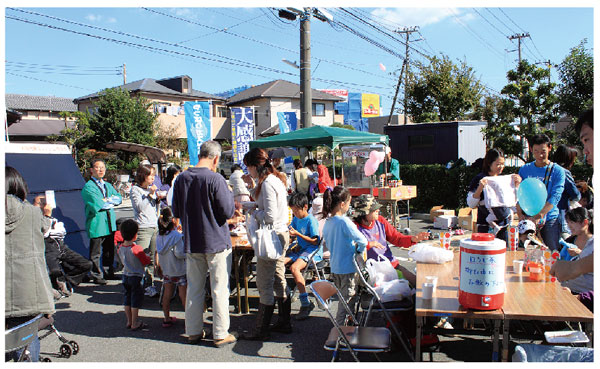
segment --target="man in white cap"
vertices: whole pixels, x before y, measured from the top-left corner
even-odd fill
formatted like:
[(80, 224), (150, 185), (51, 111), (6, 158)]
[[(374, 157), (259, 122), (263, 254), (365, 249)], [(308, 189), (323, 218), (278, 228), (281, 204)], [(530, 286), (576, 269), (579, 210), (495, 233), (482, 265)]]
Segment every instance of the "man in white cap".
[[(391, 148), (386, 146), (386, 151), (388, 166), (387, 170), (388, 180), (400, 180), (400, 173), (399, 160), (393, 159), (391, 155)], [(379, 166), (375, 174), (381, 178), (385, 178), (385, 170), (384, 168), (385, 162), (382, 162)]]

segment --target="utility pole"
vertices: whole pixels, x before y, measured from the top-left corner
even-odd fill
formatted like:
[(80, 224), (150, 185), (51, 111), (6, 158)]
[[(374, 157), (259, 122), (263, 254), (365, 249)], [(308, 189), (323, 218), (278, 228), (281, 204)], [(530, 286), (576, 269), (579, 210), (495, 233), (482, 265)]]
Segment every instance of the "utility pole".
[[(410, 34), (419, 30), (418, 26), (413, 27), (405, 27), (401, 30), (396, 30), (393, 32), (400, 34), (405, 34), (406, 38), (405, 49), (405, 59), (403, 65), (405, 68), (405, 75), (404, 96), (404, 125), (408, 124), (407, 123), (407, 114), (408, 96), (406, 90), (408, 83), (410, 62), (409, 55), (409, 50)], [(416, 41), (421, 41), (419, 40), (413, 40)]]
[(122, 68), (123, 72), (123, 83), (125, 86), (126, 82), (126, 65), (127, 64), (123, 63), (123, 68), (122, 66), (123, 70)]
[(308, 7), (304, 8), (295, 8), (279, 9), (278, 13), (279, 17), (294, 21), (298, 15), (300, 18), (300, 74), (301, 124), (303, 128), (312, 127), (312, 100), (311, 77), (311, 65), (310, 60), (311, 56), (310, 49), (310, 20), (312, 16), (321, 21), (328, 22), (333, 20), (333, 16), (325, 10), (321, 8), (313, 8)]
[(521, 56), (521, 38), (530, 38), (530, 34), (528, 33), (520, 33), (522, 34), (517, 34), (510, 36), (508, 36), (508, 39), (511, 40), (517, 39), (518, 41), (518, 56), (519, 64), (520, 64), (522, 59)]
[(387, 125), (390, 125), (396, 101), (403, 75), (405, 66), (406, 64), (406, 60), (405, 60), (402, 65), (402, 66), (399, 77), (391, 107), (390, 113), (388, 119)]
[[(508, 36), (508, 39), (512, 41), (512, 40), (517, 39), (518, 41), (518, 65), (517, 72), (519, 68), (522, 60), (521, 55), (521, 39), (523, 38), (530, 37), (529, 33), (520, 33), (522, 34), (517, 34), (510, 36)], [(519, 118), (519, 128), (523, 127), (523, 117), (520, 113)], [(521, 135), (521, 143), (523, 144), (524, 143), (524, 139)], [(519, 97), (519, 104), (520, 106), (520, 101), (521, 99)]]
[(312, 126), (312, 101), (311, 78), (311, 65), (310, 42), (310, 18), (311, 16), (309, 12), (305, 12), (300, 15), (300, 88), (301, 110), (301, 123), (303, 128), (307, 128)]

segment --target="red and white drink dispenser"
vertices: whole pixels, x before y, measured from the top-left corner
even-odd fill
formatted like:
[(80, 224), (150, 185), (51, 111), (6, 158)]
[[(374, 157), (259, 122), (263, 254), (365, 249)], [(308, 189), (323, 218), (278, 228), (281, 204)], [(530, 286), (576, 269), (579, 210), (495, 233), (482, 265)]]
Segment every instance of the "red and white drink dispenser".
[(504, 302), (505, 284), (505, 264), (506, 242), (495, 238), (493, 234), (483, 233), (474, 233), (470, 239), (460, 240), (460, 270), (459, 303), (466, 308), (481, 310), (493, 310), (501, 308)]

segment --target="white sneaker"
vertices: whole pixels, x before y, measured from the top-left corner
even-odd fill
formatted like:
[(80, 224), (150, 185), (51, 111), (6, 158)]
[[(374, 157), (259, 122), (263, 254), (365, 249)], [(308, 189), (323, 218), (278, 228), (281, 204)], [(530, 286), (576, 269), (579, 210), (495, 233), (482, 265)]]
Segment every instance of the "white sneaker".
[(155, 288), (154, 286), (150, 286), (145, 289), (145, 296), (152, 297), (154, 297), (158, 295), (159, 293)]

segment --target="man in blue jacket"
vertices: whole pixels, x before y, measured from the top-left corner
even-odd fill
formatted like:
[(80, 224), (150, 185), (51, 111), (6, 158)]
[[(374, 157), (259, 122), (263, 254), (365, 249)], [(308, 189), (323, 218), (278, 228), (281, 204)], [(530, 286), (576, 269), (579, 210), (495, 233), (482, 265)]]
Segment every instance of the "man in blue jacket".
[[(531, 218), (535, 224), (543, 224), (540, 233), (544, 242), (551, 250), (555, 250), (559, 249), (559, 242), (561, 227), (558, 217), (559, 213), (557, 205), (561, 198), (564, 188), (566, 174), (561, 166), (551, 162), (548, 158), (552, 148), (551, 142), (548, 136), (543, 134), (539, 134), (529, 138), (529, 143), (535, 161), (524, 165), (520, 168), (519, 173), (523, 180), (527, 178), (536, 178), (543, 182), (547, 190), (547, 197), (546, 202), (541, 211), (536, 214), (527, 214), (527, 218)], [(527, 219), (518, 203), (517, 210), (520, 219)]]
[(188, 285), (185, 312), (185, 325), (189, 343), (197, 343), (206, 336), (203, 329), (203, 315), (205, 303), (205, 286), (209, 274), (213, 301), (213, 336), (215, 346), (220, 347), (235, 342), (237, 338), (228, 332), (230, 323), (229, 316), (229, 277), (232, 259), (232, 245), (227, 220), (233, 217), (235, 210), (233, 195), (222, 175), (216, 173), (221, 154), (221, 146), (216, 141), (206, 141), (201, 145), (198, 164), (181, 173), (174, 182), (173, 199), (173, 215), (181, 220), (183, 229), (186, 258), (187, 279)]

